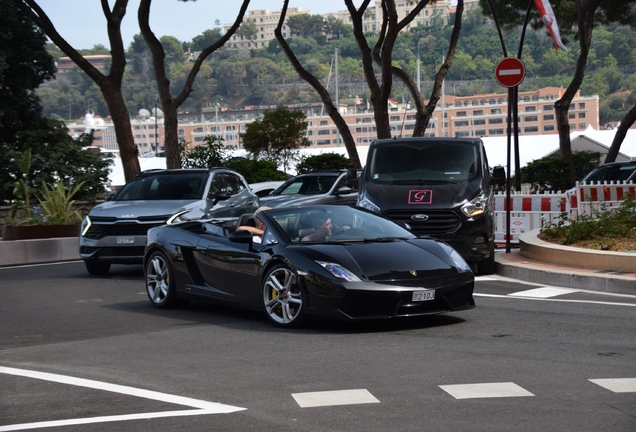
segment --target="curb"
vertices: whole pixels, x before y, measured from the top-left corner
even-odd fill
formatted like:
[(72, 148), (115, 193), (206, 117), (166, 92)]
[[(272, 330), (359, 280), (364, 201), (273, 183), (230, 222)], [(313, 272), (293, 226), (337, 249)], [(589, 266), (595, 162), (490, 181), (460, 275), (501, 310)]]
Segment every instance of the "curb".
[(496, 253), (495, 258), (495, 271), (498, 275), (540, 284), (570, 288), (619, 294), (636, 295), (636, 254), (628, 253), (591, 250), (555, 245), (536, 238), (540, 230), (535, 230), (521, 235), (519, 249), (510, 253)]
[(68, 261), (80, 260), (79, 251), (79, 237), (65, 237), (63, 238), (57, 238), (30, 240), (22, 240), (0, 241), (0, 267)]

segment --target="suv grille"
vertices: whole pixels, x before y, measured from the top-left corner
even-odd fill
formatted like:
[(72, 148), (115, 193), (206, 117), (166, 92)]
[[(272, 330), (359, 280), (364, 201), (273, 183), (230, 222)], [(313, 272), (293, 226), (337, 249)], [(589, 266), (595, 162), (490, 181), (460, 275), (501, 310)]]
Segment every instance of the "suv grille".
[[(459, 218), (454, 212), (446, 210), (428, 210), (421, 209), (417, 210), (391, 210), (382, 215), (394, 221), (400, 221), (408, 224), (412, 228), (411, 231), (417, 235), (428, 235), (432, 236), (449, 234), (459, 229), (461, 222)], [(410, 218), (416, 214), (425, 214), (429, 218), (425, 221), (415, 221)]]
[(165, 220), (161, 222), (143, 223), (136, 221), (130, 221), (106, 224), (102, 224), (92, 219), (92, 224), (88, 231), (84, 236), (85, 237), (90, 239), (99, 240), (105, 237), (112, 236), (139, 236), (146, 235), (149, 229), (155, 227), (160, 226), (165, 224)]

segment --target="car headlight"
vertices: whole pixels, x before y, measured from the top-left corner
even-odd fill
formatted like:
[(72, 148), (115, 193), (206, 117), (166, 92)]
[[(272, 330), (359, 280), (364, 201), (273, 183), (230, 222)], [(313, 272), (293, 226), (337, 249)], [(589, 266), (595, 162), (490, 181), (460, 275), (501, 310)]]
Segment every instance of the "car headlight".
[(190, 210), (183, 210), (185, 211), (178, 212), (176, 213), (167, 220), (166, 223), (168, 225), (180, 222), (182, 222), (190, 220), (190, 219), (185, 216), (189, 211)]
[(358, 197), (357, 202), (357, 206), (371, 211), (375, 213), (380, 213), (380, 208), (374, 203), (364, 195)]
[(83, 236), (87, 233), (89, 229), (92, 224), (91, 220), (90, 220), (89, 216), (86, 216), (82, 222), (81, 225), (80, 230), (81, 236)]
[(481, 194), (469, 202), (466, 202), (461, 208), (462, 211), (466, 216), (471, 217), (479, 216), (487, 211), (488, 203), (489, 198), (487, 194)]
[(350, 282), (354, 282), (361, 281), (355, 274), (338, 264), (334, 263), (325, 262), (319, 261), (315, 261), (320, 265), (332, 274), (332, 275)]
[(441, 247), (442, 247), (452, 260), (457, 268), (466, 271), (472, 271), (468, 264), (463, 258), (455, 249), (448, 245), (444, 243), (439, 243)]

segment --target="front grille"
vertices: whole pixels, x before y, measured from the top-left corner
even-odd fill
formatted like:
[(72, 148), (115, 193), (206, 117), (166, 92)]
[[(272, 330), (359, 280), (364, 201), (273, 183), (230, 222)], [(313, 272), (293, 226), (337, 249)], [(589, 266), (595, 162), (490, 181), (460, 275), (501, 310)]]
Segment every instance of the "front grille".
[(86, 238), (97, 240), (110, 236), (143, 236), (147, 235), (147, 231), (151, 228), (163, 225), (165, 222), (144, 223), (132, 222), (122, 222), (109, 224), (97, 223), (93, 221), (92, 225), (84, 236)]
[[(449, 234), (455, 232), (460, 228), (461, 222), (460, 218), (454, 212), (446, 210), (427, 210), (421, 209), (417, 209), (391, 210), (386, 212), (383, 216), (395, 221), (400, 221), (409, 225), (413, 233), (417, 235), (428, 235), (432, 236)], [(414, 221), (410, 217), (417, 214), (425, 214), (429, 218), (425, 221)]]
[(80, 254), (92, 254), (98, 251), (97, 255), (101, 257), (141, 257), (144, 255), (145, 249), (143, 246), (124, 246), (120, 247), (113, 247), (91, 248), (84, 247), (80, 248)]

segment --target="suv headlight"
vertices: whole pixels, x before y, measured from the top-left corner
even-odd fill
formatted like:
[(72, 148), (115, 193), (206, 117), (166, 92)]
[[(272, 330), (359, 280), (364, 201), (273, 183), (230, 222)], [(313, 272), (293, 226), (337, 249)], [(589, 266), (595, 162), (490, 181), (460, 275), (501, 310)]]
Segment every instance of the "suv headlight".
[(188, 210), (183, 210), (185, 211), (178, 212), (176, 213), (167, 220), (166, 223), (168, 225), (180, 222), (182, 222), (190, 220), (190, 219), (185, 216), (190, 211)]
[(90, 228), (90, 227), (92, 224), (91, 220), (90, 220), (89, 216), (86, 216), (82, 222), (81, 225), (80, 230), (81, 236), (84, 236)]
[(380, 213), (380, 208), (367, 197), (366, 194), (362, 194), (364, 195), (358, 197), (357, 202), (357, 206), (371, 211), (375, 213)]
[(466, 202), (461, 208), (462, 212), (469, 217), (473, 217), (478, 216), (486, 212), (488, 207), (489, 198), (487, 194), (481, 194), (469, 202)]

